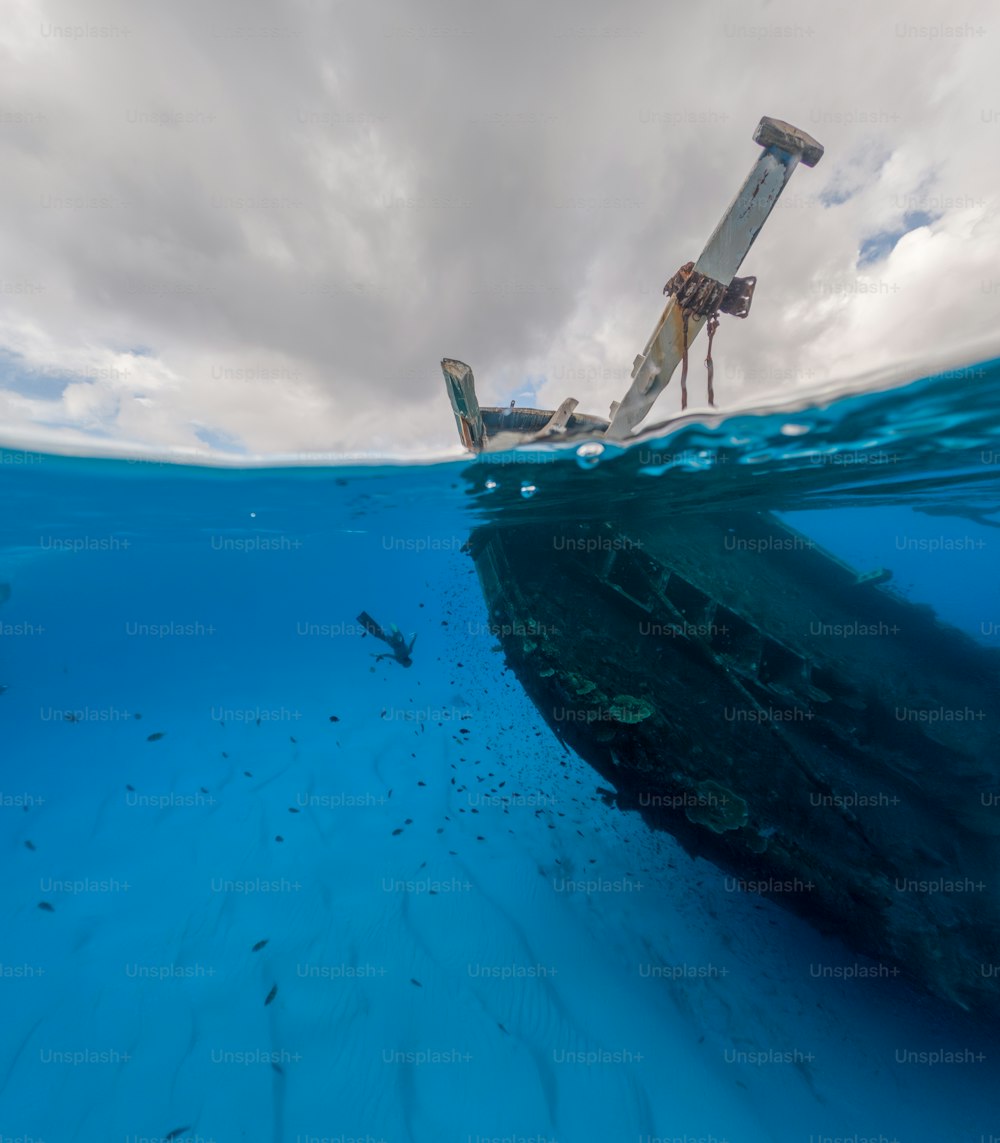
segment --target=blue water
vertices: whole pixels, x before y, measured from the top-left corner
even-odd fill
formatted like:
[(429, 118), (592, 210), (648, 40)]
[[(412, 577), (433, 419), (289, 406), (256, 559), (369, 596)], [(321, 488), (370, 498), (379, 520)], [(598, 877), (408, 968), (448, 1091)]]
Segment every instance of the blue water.
[[(895, 590), (987, 645), (1000, 646), (1000, 365), (994, 362), (889, 392), (847, 395), (822, 407), (685, 425), (627, 450), (580, 457), (575, 449), (441, 465), (235, 471), (0, 452), (0, 750), (0, 1137), (56, 1142), (140, 1139), (290, 1141), (672, 1141), (979, 1140), (1000, 1135), (995, 1079), (1000, 1043), (990, 1021), (888, 979), (816, 978), (809, 966), (858, 959), (771, 901), (725, 891), (724, 873), (595, 795), (603, 780), (552, 735), (499, 654), (465, 540), (484, 519), (512, 526), (550, 514), (696, 513), (718, 502), (773, 510), (857, 569), (891, 568)], [(355, 623), (361, 609), (417, 638), (411, 668), (375, 658), (379, 645)], [(926, 1062), (934, 1051), (958, 1052), (961, 1062)]]

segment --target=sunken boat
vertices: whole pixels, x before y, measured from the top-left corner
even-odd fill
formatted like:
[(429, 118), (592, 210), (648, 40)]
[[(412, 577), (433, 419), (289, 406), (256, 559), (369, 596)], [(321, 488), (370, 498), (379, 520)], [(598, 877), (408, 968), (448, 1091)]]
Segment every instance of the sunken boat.
[(892, 590), (891, 569), (854, 569), (768, 509), (725, 494), (724, 482), (695, 510), (674, 510), (654, 480), (643, 494), (618, 497), (591, 483), (586, 505), (527, 503), (521, 493), (539, 473), (532, 446), (571, 440), (581, 458), (598, 456), (609, 442), (625, 445), (675, 371), (702, 325), (712, 334), (721, 312), (746, 316), (755, 283), (734, 274), (798, 162), (813, 166), (823, 153), (816, 141), (782, 121), (763, 119), (754, 137), (764, 150), (696, 264), (687, 263), (667, 284), (668, 303), (634, 368), (632, 387), (606, 418), (579, 414), (572, 398), (555, 410), (480, 408), (471, 367), (452, 358), (441, 362), (461, 441), (479, 458), (470, 475), (478, 488), (493, 461), (488, 520), (474, 530), (469, 543), (494, 631), (513, 671), (554, 733), (598, 771), (619, 807), (634, 810), (731, 875), (734, 887), (780, 901), (875, 962), (864, 976), (900, 971), (919, 987), (975, 1012), (1000, 1012), (1000, 914), (995, 876), (1000, 866), (1000, 656)]

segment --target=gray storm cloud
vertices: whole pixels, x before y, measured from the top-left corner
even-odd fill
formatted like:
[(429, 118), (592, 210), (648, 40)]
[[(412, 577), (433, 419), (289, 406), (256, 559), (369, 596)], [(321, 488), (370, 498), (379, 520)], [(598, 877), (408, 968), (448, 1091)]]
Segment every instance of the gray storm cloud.
[[(315, 453), (426, 455), (453, 448), (453, 425), (437, 363), (446, 354), (473, 364), (484, 403), (503, 403), (529, 381), (549, 408), (569, 394), (600, 414), (627, 388), (632, 361), (660, 315), (662, 283), (699, 250), (757, 155), (750, 136), (762, 113), (793, 121), (827, 146), (819, 167), (798, 170), (742, 269), (760, 278), (751, 318), (723, 321), (715, 353), (719, 402), (746, 404), (778, 392), (805, 392), (876, 369), (912, 370), (940, 351), (981, 353), (996, 331), (1000, 90), (995, 67), (1000, 25), (989, 5), (887, 4), (840, 8), (810, 3), (600, 4), (261, 3), (38, 3), (14, 3), (0, 35), (0, 204), (0, 439), (79, 449), (125, 447), (266, 454)], [(653, 411), (660, 420), (678, 408), (675, 383)], [(704, 397), (696, 365), (691, 397)]]

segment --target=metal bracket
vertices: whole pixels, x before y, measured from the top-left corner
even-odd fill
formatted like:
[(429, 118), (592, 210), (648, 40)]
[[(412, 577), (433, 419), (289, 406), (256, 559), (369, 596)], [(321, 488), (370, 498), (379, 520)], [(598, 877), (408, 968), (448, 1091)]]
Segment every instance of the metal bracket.
[(682, 310), (698, 317), (708, 317), (720, 312), (743, 319), (748, 315), (757, 279), (753, 276), (742, 278), (735, 278), (727, 285), (695, 270), (693, 262), (688, 262), (667, 282), (663, 289), (665, 295), (674, 297)]
[(739, 318), (746, 318), (749, 313), (757, 280), (756, 276), (749, 276), (744, 278), (733, 278), (719, 306), (720, 312)]

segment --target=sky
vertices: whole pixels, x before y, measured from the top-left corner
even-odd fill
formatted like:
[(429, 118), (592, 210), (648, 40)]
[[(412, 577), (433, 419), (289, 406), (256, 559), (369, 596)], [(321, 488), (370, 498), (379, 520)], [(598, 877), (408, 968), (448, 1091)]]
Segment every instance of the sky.
[[(4, 0), (0, 50), (0, 442), (78, 452), (154, 452), (182, 457), (426, 457), (459, 451), (438, 362), (456, 356), (473, 366), (481, 403), (556, 406), (568, 395), (599, 416), (628, 389), (632, 364), (662, 312), (662, 284), (700, 250), (760, 152), (751, 136), (762, 114), (788, 120), (826, 146), (819, 166), (798, 168), (740, 271), (759, 278), (750, 318), (723, 318), (715, 349), (717, 403), (724, 407), (808, 393), (878, 371), (914, 378), (939, 354), (971, 364), (999, 347), (1000, 17), (992, 4), (915, 1), (832, 6), (808, 0), (714, 0), (694, 6), (639, 0), (478, 3), (453, 0), (248, 0)], [(679, 408), (676, 378), (649, 418), (662, 421)], [(693, 405), (704, 403), (704, 376), (696, 354), (690, 385)]]

